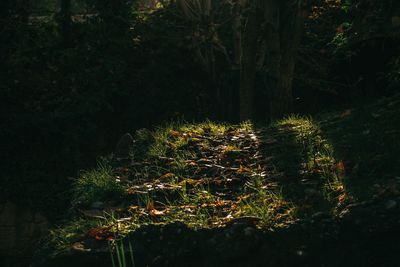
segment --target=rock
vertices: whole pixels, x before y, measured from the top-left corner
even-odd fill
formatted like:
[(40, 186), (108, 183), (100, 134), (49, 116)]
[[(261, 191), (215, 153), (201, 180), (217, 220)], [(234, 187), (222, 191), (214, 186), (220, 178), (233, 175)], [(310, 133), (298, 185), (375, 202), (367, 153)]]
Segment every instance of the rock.
[(115, 157), (119, 159), (127, 159), (132, 157), (133, 156), (134, 140), (130, 133), (126, 133), (121, 137), (116, 146), (115, 153)]

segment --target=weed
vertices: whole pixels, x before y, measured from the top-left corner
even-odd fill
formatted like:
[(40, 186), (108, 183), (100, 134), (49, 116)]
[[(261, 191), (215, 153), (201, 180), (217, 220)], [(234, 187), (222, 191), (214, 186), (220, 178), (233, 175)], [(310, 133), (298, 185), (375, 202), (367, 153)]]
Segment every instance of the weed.
[[(109, 248), (112, 265), (112, 267), (134, 267), (135, 265), (133, 250), (130, 240), (128, 240), (128, 250), (126, 253), (125, 246), (123, 240), (119, 241), (113, 242), (109, 242)], [(126, 255), (128, 252), (129, 256), (130, 264), (128, 264), (127, 256)]]
[(72, 194), (73, 194), (72, 206), (81, 205), (87, 205), (96, 201), (102, 201), (110, 199), (118, 199), (124, 196), (125, 190), (121, 184), (117, 182), (113, 175), (111, 166), (104, 161), (99, 163), (97, 168), (93, 170), (82, 173), (78, 179), (74, 182)]

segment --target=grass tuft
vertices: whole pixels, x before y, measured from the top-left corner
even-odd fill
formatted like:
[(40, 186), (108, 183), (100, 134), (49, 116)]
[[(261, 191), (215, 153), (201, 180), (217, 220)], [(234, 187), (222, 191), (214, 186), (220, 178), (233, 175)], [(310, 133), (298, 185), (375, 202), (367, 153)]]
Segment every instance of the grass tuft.
[(88, 205), (96, 201), (103, 201), (113, 199), (119, 199), (124, 196), (125, 190), (123, 186), (117, 181), (113, 175), (113, 168), (106, 162), (104, 161), (99, 163), (97, 168), (90, 171), (84, 172), (80, 175), (78, 179), (74, 182), (72, 191), (73, 197), (72, 206), (80, 205)]

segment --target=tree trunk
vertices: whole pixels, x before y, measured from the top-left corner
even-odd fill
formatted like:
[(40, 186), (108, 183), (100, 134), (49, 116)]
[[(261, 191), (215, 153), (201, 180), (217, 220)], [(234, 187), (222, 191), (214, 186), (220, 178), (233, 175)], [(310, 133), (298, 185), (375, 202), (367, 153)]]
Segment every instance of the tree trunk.
[[(270, 65), (273, 71), (271, 72), (273, 81), (276, 81), (270, 89), (271, 90), (270, 109), (270, 115), (271, 119), (279, 119), (291, 113), (293, 105), (292, 90), (292, 86), (297, 50), (300, 42), (302, 19), (300, 15), (302, 0), (293, 1), (280, 2), (278, 32), (279, 37), (268, 37), (274, 41), (279, 38), (279, 64), (277, 63), (272, 62), (272, 64), (276, 64), (276, 67)], [(274, 50), (275, 44), (274, 43), (270, 48), (271, 53)], [(274, 33), (271, 35), (275, 36)]]
[(244, 38), (243, 42), (241, 63), (240, 82), (240, 121), (248, 120), (253, 118), (254, 96), (257, 59), (258, 42), (258, 38), (260, 30), (260, 24), (258, 20), (257, 4), (257, 0), (251, 0), (250, 3), (250, 14), (248, 15)]
[(266, 90), (268, 90), (270, 97), (270, 117), (274, 118), (279, 107), (280, 109), (284, 98), (282, 94), (280, 86), (281, 74), (281, 35), (280, 37), (281, 25), (280, 11), (281, 5), (280, 0), (266, 0), (264, 3), (264, 36), (266, 44), (266, 52), (267, 50), (265, 68), (268, 84)]
[(233, 21), (232, 25), (233, 37), (233, 68), (235, 69), (239, 69), (241, 65), (242, 49), (242, 24), (241, 17), (242, 7), (242, 3), (238, 0), (234, 5), (232, 9), (232, 13)]

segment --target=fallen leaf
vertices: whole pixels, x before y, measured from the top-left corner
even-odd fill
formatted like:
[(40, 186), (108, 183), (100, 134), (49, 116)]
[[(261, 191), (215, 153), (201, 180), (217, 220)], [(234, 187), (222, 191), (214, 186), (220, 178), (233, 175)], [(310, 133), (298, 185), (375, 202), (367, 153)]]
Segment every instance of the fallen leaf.
[(182, 134), (180, 132), (173, 130), (171, 130), (170, 133), (171, 136), (176, 137), (180, 136)]
[(166, 209), (164, 210), (157, 210), (154, 205), (154, 202), (152, 201), (150, 201), (148, 202), (146, 207), (149, 215), (152, 216), (160, 216), (165, 215), (166, 211)]
[(151, 200), (147, 203), (146, 208), (148, 211), (155, 209), (154, 208), (154, 202)]
[(240, 167), (237, 171), (238, 174), (250, 173), (251, 171), (251, 169), (246, 167), (242, 165), (240, 165)]
[(167, 173), (163, 175), (159, 178), (161, 180), (174, 178), (175, 176), (175, 174), (173, 173)]
[(111, 226), (106, 226), (108, 227), (100, 228), (93, 228), (88, 231), (88, 236), (96, 239), (97, 240), (107, 240), (109, 241), (114, 239), (114, 233), (110, 232)]
[(165, 215), (166, 211), (167, 210), (159, 210), (153, 209), (149, 211), (149, 215), (154, 216), (152, 217), (161, 216)]

